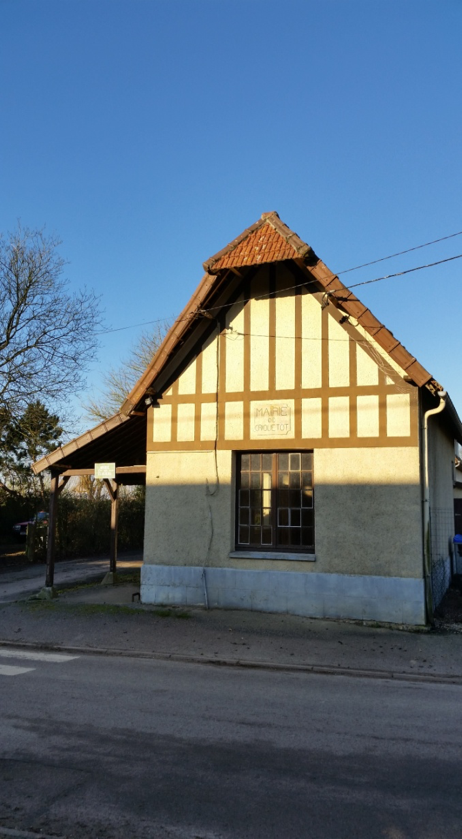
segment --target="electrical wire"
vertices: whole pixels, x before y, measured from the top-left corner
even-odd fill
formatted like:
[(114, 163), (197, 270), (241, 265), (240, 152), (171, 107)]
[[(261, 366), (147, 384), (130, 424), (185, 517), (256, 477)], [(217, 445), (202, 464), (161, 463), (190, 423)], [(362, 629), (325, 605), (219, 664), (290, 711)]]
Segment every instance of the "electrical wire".
[[(331, 292), (327, 291), (326, 293), (332, 295), (338, 292), (347, 291), (361, 286), (370, 284), (422, 270), (462, 258), (462, 254), (461, 254), (387, 275), (359, 282)], [(214, 307), (202, 308), (199, 313), (193, 312), (176, 322), (181, 322), (190, 320), (194, 316), (209, 313), (233, 306), (237, 304), (248, 302), (253, 299), (260, 300), (270, 299), (280, 292), (275, 292), (266, 294), (260, 297), (239, 299), (231, 303), (226, 303)], [(157, 323), (164, 322), (168, 319), (164, 317), (149, 321), (96, 332), (95, 335), (104, 335), (142, 326), (151, 325)], [(284, 292), (319, 284), (320, 279), (314, 279), (301, 282), (283, 289)], [(425, 244), (402, 252), (402, 254), (426, 246)], [(359, 266), (340, 273), (346, 273), (364, 266)], [(390, 256), (375, 261), (379, 262), (392, 257)], [(447, 237), (443, 237), (444, 239), (459, 235), (459, 233)], [(333, 274), (334, 279), (339, 274)], [(444, 240), (433, 240), (436, 242)]]
[[(231, 341), (234, 339), (234, 336), (240, 337), (269, 338), (292, 340), (323, 341), (330, 341), (346, 343), (350, 342), (350, 337), (342, 338), (333, 338), (329, 336), (323, 337), (311, 337), (305, 336), (270, 334), (272, 333), (264, 334), (239, 331), (230, 326), (223, 333), (225, 338)], [(368, 344), (370, 342), (366, 339), (358, 339), (354, 338), (355, 342)]]
[(382, 258), (371, 261), (336, 273), (338, 275), (347, 273), (367, 267), (410, 252), (456, 237), (462, 235), (462, 231), (460, 231), (423, 244), (386, 256)]
[(462, 254), (461, 254), (431, 263), (391, 274), (378, 278), (357, 283), (344, 288), (352, 289), (352, 288), (377, 282), (382, 280), (391, 278), (432, 267), (458, 259), (462, 258)]
[[(394, 277), (421, 270), (461, 258), (462, 254), (437, 261), (436, 262), (423, 265), (392, 274), (364, 281), (348, 286), (344, 285), (342, 289), (337, 289), (330, 292), (324, 292), (329, 295), (335, 295), (339, 301), (343, 299), (337, 295), (343, 291), (347, 291), (360, 286), (370, 284)], [(300, 288), (305, 288), (310, 285), (318, 285), (321, 279), (316, 279), (303, 281), (292, 286), (289, 286), (274, 292), (265, 294), (254, 298), (238, 299), (232, 303), (222, 304), (219, 306), (201, 309), (201, 312), (210, 312), (233, 306), (237, 304), (249, 302), (253, 299), (258, 300), (270, 300), (282, 291), (286, 292)], [(324, 278), (328, 280), (328, 275)], [(337, 276), (333, 274), (333, 279)]]

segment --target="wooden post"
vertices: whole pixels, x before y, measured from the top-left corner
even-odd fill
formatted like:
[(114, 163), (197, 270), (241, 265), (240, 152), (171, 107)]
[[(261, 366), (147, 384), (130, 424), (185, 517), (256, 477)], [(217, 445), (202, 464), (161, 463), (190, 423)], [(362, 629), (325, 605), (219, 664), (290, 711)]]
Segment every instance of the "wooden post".
[(49, 512), (49, 518), (46, 565), (46, 575), (45, 588), (53, 588), (54, 578), (55, 546), (57, 507), (57, 503), (59, 491), (59, 473), (52, 470), (51, 483), (51, 488)]
[(27, 524), (26, 543), (26, 557), (29, 562), (33, 563), (35, 558), (36, 536), (36, 526), (35, 522)]
[(111, 498), (111, 520), (110, 525), (111, 529), (110, 552), (110, 573), (115, 575), (117, 570), (117, 549), (118, 527), (118, 485), (116, 481), (105, 479), (105, 483)]

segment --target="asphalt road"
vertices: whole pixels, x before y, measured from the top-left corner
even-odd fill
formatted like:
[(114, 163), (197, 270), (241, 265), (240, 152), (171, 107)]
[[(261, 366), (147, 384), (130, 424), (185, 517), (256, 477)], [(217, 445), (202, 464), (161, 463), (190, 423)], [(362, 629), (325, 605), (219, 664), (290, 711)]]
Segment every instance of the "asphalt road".
[(460, 839), (462, 832), (462, 686), (244, 670), (102, 656), (61, 657), (8, 655), (0, 654), (0, 837), (4, 828), (52, 836), (104, 839), (283, 839)]

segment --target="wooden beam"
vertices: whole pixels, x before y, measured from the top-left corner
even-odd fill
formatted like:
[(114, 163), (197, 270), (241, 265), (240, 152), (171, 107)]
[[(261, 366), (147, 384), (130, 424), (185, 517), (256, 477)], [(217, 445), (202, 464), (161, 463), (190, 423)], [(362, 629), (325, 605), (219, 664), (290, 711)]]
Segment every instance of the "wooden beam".
[[(128, 466), (116, 467), (116, 475), (135, 474), (146, 474), (146, 465), (135, 465), (133, 466)], [(94, 475), (94, 468), (87, 467), (79, 469), (69, 468), (64, 472), (60, 476), (68, 478), (74, 476), (81, 476)]]
[(118, 530), (118, 486), (116, 482), (105, 478), (105, 483), (111, 498), (111, 513), (110, 526), (111, 530), (110, 547), (110, 571), (112, 574), (116, 574), (117, 566), (117, 552)]
[(46, 577), (45, 585), (48, 589), (53, 587), (54, 579), (55, 547), (57, 508), (57, 503), (59, 491), (59, 473), (53, 470), (51, 480), (51, 489), (49, 511), (49, 521), (47, 546)]
[(58, 490), (58, 495), (60, 495), (70, 478), (70, 476), (64, 476), (60, 482), (59, 481)]
[[(109, 480), (111, 479), (103, 479), (111, 499), (112, 500), (114, 500), (114, 491), (113, 484), (116, 482)], [(117, 484), (116, 486), (115, 484), (116, 488), (117, 490)]]

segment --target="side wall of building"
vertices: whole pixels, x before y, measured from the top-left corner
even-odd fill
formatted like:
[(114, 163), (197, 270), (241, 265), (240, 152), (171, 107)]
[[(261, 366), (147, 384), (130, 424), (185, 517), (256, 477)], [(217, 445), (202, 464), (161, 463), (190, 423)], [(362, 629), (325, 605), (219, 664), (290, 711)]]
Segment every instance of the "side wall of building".
[(428, 449), (430, 525), (431, 563), (431, 577), (432, 583), (433, 605), (438, 606), (450, 583), (452, 566), (454, 527), (454, 441), (452, 433), (447, 429), (441, 414), (429, 419), (428, 434)]

